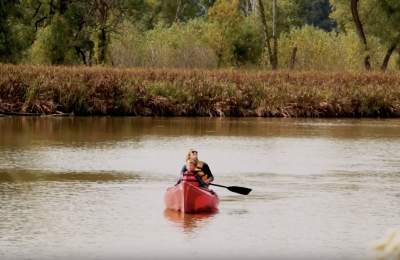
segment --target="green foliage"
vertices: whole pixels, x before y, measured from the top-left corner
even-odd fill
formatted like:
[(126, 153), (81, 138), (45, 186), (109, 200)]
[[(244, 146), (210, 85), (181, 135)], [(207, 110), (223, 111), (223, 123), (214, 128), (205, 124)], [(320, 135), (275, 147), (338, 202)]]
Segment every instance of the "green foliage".
[(2, 0), (0, 3), (0, 61), (7, 61), (12, 54), (12, 50), (10, 50), (10, 48), (12, 44), (10, 39), (11, 35), (10, 29), (9, 26), (7, 19), (7, 14), (9, 7), (2, 3), (4, 2)]
[[(387, 49), (392, 45), (396, 43), (400, 45), (400, 30), (399, 26), (400, 22), (400, 5), (399, 1), (387, 0), (365, 0), (358, 2), (358, 10), (360, 18), (367, 40), (368, 49), (372, 52), (380, 52), (376, 48), (375, 40), (378, 39), (380, 44), (377, 48), (382, 47)], [(350, 5), (347, 0), (331, 0), (335, 10), (332, 14), (333, 18), (338, 21), (339, 27), (342, 31), (354, 31), (355, 29), (354, 22), (351, 15)], [(377, 65), (382, 62), (383, 57), (382, 55), (381, 60), (373, 60)]]
[(207, 27), (205, 31), (205, 39), (209, 46), (213, 49), (217, 56), (219, 66), (239, 66), (249, 64), (255, 64), (259, 61), (263, 48), (263, 42), (262, 29), (257, 19), (257, 15), (246, 16), (241, 12), (239, 0), (229, 1), (218, 0), (209, 10), (208, 14)]
[[(281, 33), (290, 31), (291, 28), (296, 27), (300, 27), (304, 25), (304, 21), (300, 17), (299, 13), (301, 9), (298, 2), (300, 0), (289, 0), (281, 1), (277, 0), (276, 13), (276, 30), (278, 37)], [(272, 0), (263, 0), (268, 26), (269, 24), (269, 31), (272, 32), (272, 19), (273, 15)]]
[(72, 64), (76, 62), (78, 58), (71, 48), (72, 44), (70, 35), (71, 31), (67, 24), (62, 16), (55, 16), (52, 23), (48, 26), (39, 30), (36, 41), (33, 43), (31, 53), (32, 62), (38, 64)]
[(335, 27), (335, 23), (329, 16), (331, 12), (331, 6), (329, 0), (296, 0), (298, 7), (298, 15), (303, 24), (305, 24), (320, 28), (326, 31), (331, 31)]
[[(358, 8), (360, 18), (367, 36), (374, 36), (384, 41), (390, 41), (399, 37), (400, 29), (398, 26), (400, 22), (400, 5), (398, 1), (388, 0), (365, 0), (363, 1), (359, 1)], [(340, 26), (339, 28), (344, 31), (354, 30), (354, 22), (351, 14), (350, 5), (348, 0), (331, 0), (334, 8), (334, 11), (331, 16), (338, 22)]]
[(242, 65), (258, 64), (261, 56), (263, 52), (264, 42), (261, 25), (258, 21), (258, 17), (256, 15), (252, 15), (245, 18), (243, 22), (240, 25), (238, 33), (235, 38), (233, 42), (233, 54), (234, 60), (233, 64), (241, 66)]
[(220, 1), (217, 5), (210, 9), (208, 19), (193, 19), (186, 23), (173, 23), (170, 27), (160, 24), (151, 30), (141, 31), (140, 25), (136, 26), (128, 21), (124, 22), (120, 32), (112, 40), (110, 48), (110, 60), (113, 65), (127, 67), (131, 66), (189, 68), (214, 68), (218, 65), (231, 66), (251, 64), (256, 64), (259, 60), (263, 47), (263, 42), (261, 29), (256, 16), (243, 17), (238, 8), (239, 1), (230, 3), (225, 1)]
[(12, 17), (18, 13), (16, 9), (17, 1), (13, 0), (6, 1), (0, 0), (0, 62), (16, 62), (17, 60), (18, 53), (21, 47), (17, 37), (13, 34), (13, 28), (14, 24), (12, 22)]
[(144, 33), (131, 23), (126, 20), (122, 25), (120, 31), (111, 41), (109, 49), (110, 51), (110, 60), (112, 64), (116, 66), (127, 67), (135, 67), (143, 65)]
[[(296, 63), (295, 68), (303, 70), (361, 70), (363, 67), (362, 58), (365, 54), (365, 51), (354, 32), (343, 33), (339, 34), (335, 32), (328, 32), (309, 26), (292, 30), (288, 33), (283, 34), (280, 39), (280, 44), (279, 55), (282, 68), (289, 68), (291, 59), (293, 48), (297, 46)], [(379, 43), (379, 39), (371, 37), (370, 40), (371, 49), (370, 53), (373, 61), (380, 61), (385, 56), (385, 48)], [(388, 68), (395, 68), (394, 60), (392, 61)], [(376, 63), (375, 67), (380, 63)]]
[(202, 37), (205, 27), (205, 23), (201, 20), (193, 20), (186, 24), (175, 24), (169, 27), (158, 26), (152, 30), (142, 33), (137, 28), (126, 22), (121, 37), (114, 39), (111, 45), (111, 59), (114, 65), (127, 67), (132, 66), (157, 67), (192, 68), (211, 68), (216, 67), (216, 58), (212, 49), (206, 45)]
[(217, 0), (215, 4), (208, 10), (208, 26), (206, 36), (208, 43), (215, 52), (218, 58), (219, 65), (230, 65), (234, 60), (234, 44), (237, 39), (237, 36), (240, 32), (240, 27), (245, 18), (239, 11), (239, 0), (226, 1), (224, 0)]
[[(288, 68), (290, 65), (293, 48), (297, 48), (295, 68), (308, 70), (317, 69), (328, 70), (334, 68), (343, 68), (342, 66), (347, 63), (345, 60), (348, 55), (344, 55), (338, 49), (342, 44), (342, 38), (334, 33), (330, 33), (310, 26), (305, 26), (305, 27), (293, 30), (288, 33), (281, 34), (280, 40), (279, 59), (283, 68)], [(351, 50), (356, 50), (360, 49), (355, 40), (355, 45), (347, 46)]]
[[(264, 33), (255, 0), (73, 0), (0, 0), (0, 62), (47, 64), (79, 64), (92, 65), (99, 64), (129, 67), (196, 68), (237, 67), (250, 67), (263, 65), (267, 62), (266, 55)], [(380, 67), (387, 50), (395, 43), (399, 43), (389, 64), (390, 69), (400, 69), (400, 28), (400, 2), (396, 0), (363, 0), (358, 2), (360, 17), (367, 35), (368, 49), (362, 48), (355, 33), (350, 7), (349, 0), (278, 0), (276, 16), (279, 57), (279, 68), (288, 68), (293, 48), (298, 47), (296, 69), (309, 69), (338, 70), (344, 69), (355, 70), (363, 69), (362, 60), (368, 53), (374, 68)], [(265, 14), (268, 31), (272, 33), (272, 0), (262, 0), (265, 7)], [(320, 30), (304, 25), (312, 25)], [(335, 33), (325, 33), (334, 29)]]
[(136, 8), (138, 8), (137, 2), (141, 2), (142, 12), (140, 16), (137, 20), (140, 20), (140, 25), (147, 29), (154, 29), (158, 25), (166, 26), (168, 27), (177, 22), (187, 22), (192, 19), (195, 19), (199, 17), (203, 17), (206, 15), (208, 8), (214, 4), (215, 0), (146, 0), (130, 0), (136, 3)]

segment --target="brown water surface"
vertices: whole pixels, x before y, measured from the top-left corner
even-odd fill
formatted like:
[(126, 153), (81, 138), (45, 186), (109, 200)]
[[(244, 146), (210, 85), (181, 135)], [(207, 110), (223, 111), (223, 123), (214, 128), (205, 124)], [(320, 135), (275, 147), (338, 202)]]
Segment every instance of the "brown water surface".
[[(0, 117), (0, 259), (163, 259), (168, 258), (191, 259), (278, 259), (363, 259), (372, 257), (371, 244), (397, 225), (400, 213), (400, 120), (349, 120), (284, 119), (134, 118), (124, 117), (58, 118)], [(219, 212), (212, 214), (185, 215), (163, 209), (164, 190), (175, 182), (187, 151), (191, 147), (198, 149), (201, 158), (209, 164), (219, 184), (251, 187), (254, 191), (248, 196), (243, 196), (215, 187), (221, 199)]]

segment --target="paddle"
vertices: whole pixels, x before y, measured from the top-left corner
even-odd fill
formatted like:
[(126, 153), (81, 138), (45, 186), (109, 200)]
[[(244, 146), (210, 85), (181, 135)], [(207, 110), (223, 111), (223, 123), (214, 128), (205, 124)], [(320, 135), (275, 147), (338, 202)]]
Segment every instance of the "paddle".
[(225, 186), (217, 184), (210, 183), (209, 185), (211, 185), (219, 187), (227, 188), (229, 191), (237, 193), (244, 195), (248, 195), (251, 191), (253, 189), (245, 188), (247, 187), (230, 186)]

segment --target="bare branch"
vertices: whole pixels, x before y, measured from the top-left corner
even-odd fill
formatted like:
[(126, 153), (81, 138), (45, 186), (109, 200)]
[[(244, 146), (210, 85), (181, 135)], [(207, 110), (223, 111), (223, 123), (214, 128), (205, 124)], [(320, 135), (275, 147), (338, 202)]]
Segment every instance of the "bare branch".
[(40, 23), (46, 19), (47, 19), (47, 16), (41, 18), (35, 22), (35, 33), (38, 29), (38, 27), (39, 23)]
[(39, 12), (42, 5), (43, 4), (39, 1), (38, 7), (36, 8), (35, 9), (34, 15), (33, 15), (32, 19), (36, 17), (36, 16)]

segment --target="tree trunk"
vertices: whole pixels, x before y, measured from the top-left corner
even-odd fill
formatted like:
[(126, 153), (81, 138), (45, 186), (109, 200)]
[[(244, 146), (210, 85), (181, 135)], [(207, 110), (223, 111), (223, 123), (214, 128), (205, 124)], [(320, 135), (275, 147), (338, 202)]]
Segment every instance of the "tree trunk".
[(78, 55), (79, 56), (80, 56), (84, 65), (87, 65), (86, 56), (85, 54), (80, 47), (75, 47), (75, 50)]
[(67, 8), (68, 5), (67, 0), (60, 0), (59, 7), (59, 11), (62, 16), (65, 12), (66, 12)]
[(276, 27), (276, 1), (278, 0), (273, 0), (273, 60), (272, 69), (275, 70), (277, 69), (278, 65), (278, 45)]
[(105, 62), (106, 53), (107, 41), (107, 36), (105, 28), (101, 28), (98, 35), (98, 64), (104, 64)]
[(179, 16), (180, 18), (180, 13), (182, 4), (182, 0), (179, 0), (177, 6), (175, 17), (174, 21), (175, 23), (179, 23), (180, 19)]
[(399, 69), (400, 71), (400, 47), (397, 51), (398, 55), (397, 60), (397, 69)]
[(268, 27), (266, 19), (264, 6), (262, 2), (262, 0), (258, 0), (259, 12), (259, 13), (263, 27), (265, 39), (265, 43), (267, 48), (269, 60), (272, 67), (274, 63), (274, 61), (273, 54), (270, 41), (271, 39), (270, 35), (269, 34)]
[(351, 9), (352, 15), (356, 28), (357, 35), (358, 35), (364, 47), (367, 52), (367, 54), (364, 59), (364, 65), (367, 70), (370, 70), (371, 68), (369, 51), (366, 38), (361, 21), (359, 17), (358, 8), (358, 1), (360, 0), (350, 0)]
[(292, 50), (290, 62), (289, 68), (292, 70), (295, 68), (296, 59), (297, 51), (297, 47), (295, 46)]
[(247, 16), (251, 15), (254, 12), (255, 8), (255, 0), (242, 0), (241, 3), (241, 8), (245, 14)]
[(55, 10), (58, 8), (54, 5), (53, 1), (54, 3), (54, 0), (50, 0), (49, 5), (49, 9), (50, 7), (49, 11), (49, 15), (52, 16), (55, 14)]
[(88, 65), (91, 66), (95, 63), (94, 54), (94, 50), (92, 47), (89, 51), (88, 58)]
[(276, 37), (275, 36), (273, 43), (273, 60), (272, 69), (275, 70), (278, 68), (278, 42)]
[(392, 44), (388, 49), (384, 58), (383, 62), (381, 66), (381, 70), (384, 71), (386, 71), (389, 61), (392, 55), (398, 44), (398, 42), (396, 42)]

